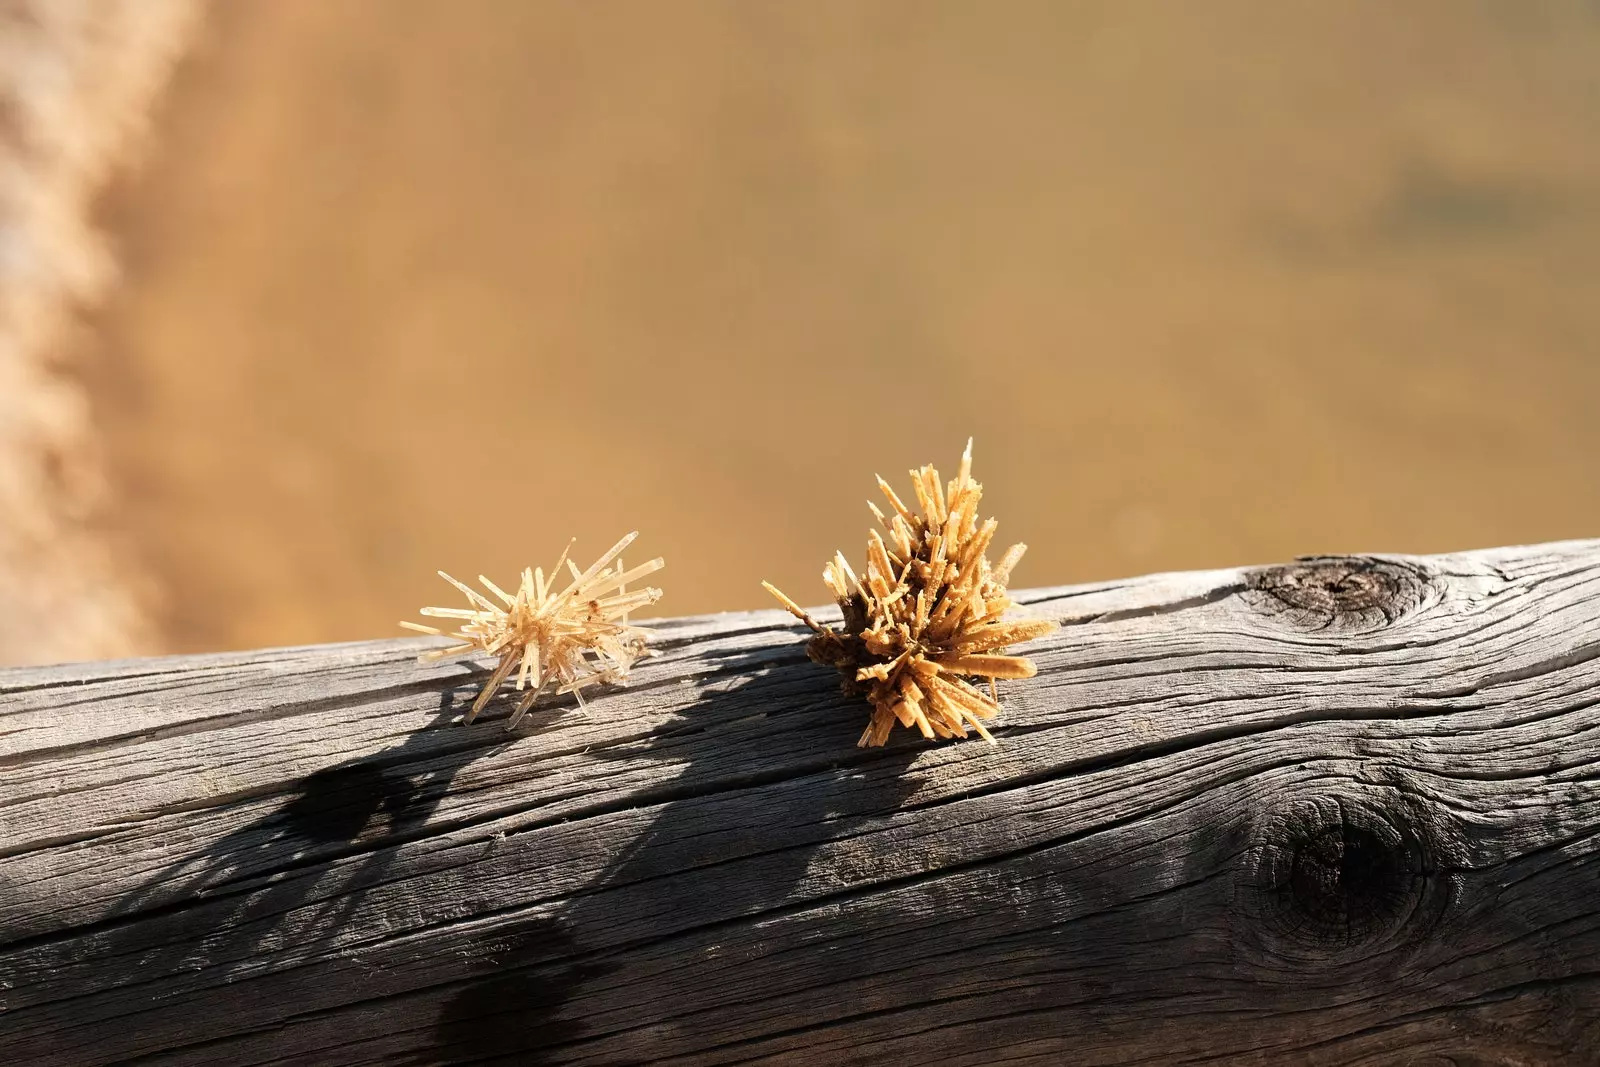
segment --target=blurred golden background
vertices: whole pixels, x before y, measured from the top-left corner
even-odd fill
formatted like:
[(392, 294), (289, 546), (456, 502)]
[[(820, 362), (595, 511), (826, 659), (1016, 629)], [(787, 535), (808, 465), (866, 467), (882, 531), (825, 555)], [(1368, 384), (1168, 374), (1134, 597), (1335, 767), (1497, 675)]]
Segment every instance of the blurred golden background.
[(1339, 551), (1430, 552), (1599, 534), (1600, 358), (1600, 6), (1580, 0), (1363, 0), (1359, 2), (959, 0), (233, 0), (215, 4), (155, 108), (139, 165), (110, 187), (95, 209), (123, 274), (73, 345), (112, 487), (101, 525), (148, 588), (145, 651), (196, 650), (388, 636), (422, 604), (455, 602), (435, 570), (500, 579), (553, 558), (573, 534), (584, 557), (639, 527), (638, 559), (664, 554), (665, 614), (768, 607), (759, 579), (821, 603), (820, 565), (836, 546), (859, 559), (875, 471), (900, 486), (907, 467), (933, 461), (950, 473), (969, 434), (1001, 539), (1029, 542), (1018, 585), (1044, 585)]

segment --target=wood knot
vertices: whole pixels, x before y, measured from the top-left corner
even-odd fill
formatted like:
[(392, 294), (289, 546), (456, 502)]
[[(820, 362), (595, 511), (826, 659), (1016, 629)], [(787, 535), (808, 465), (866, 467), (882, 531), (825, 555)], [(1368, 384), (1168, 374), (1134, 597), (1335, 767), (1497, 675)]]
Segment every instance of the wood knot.
[(1422, 604), (1433, 580), (1417, 566), (1393, 560), (1367, 557), (1306, 557), (1290, 564), (1247, 571), (1245, 597), (1254, 608), (1301, 629), (1371, 630), (1384, 628)]
[(1262, 943), (1258, 947), (1277, 957), (1323, 961), (1368, 957), (1422, 941), (1438, 922), (1450, 895), (1450, 880), (1442, 875), (1441, 844), (1446, 838), (1436, 819), (1412, 803), (1383, 808), (1366, 799), (1318, 797), (1298, 800), (1267, 820), (1246, 856), (1239, 900)]

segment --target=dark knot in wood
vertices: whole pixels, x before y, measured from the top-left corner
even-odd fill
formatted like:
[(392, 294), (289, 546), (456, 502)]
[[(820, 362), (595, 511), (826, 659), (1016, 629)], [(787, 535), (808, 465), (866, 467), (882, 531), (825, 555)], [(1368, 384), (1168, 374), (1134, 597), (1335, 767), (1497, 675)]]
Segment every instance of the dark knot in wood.
[(1306, 557), (1291, 564), (1252, 570), (1246, 573), (1246, 597), (1253, 607), (1286, 623), (1303, 629), (1367, 630), (1384, 628), (1421, 605), (1432, 583), (1428, 575), (1410, 564), (1371, 557)]
[(1259, 946), (1273, 956), (1322, 961), (1365, 958), (1421, 942), (1439, 921), (1450, 894), (1440, 855), (1443, 834), (1429, 814), (1415, 805), (1384, 806), (1373, 798), (1320, 797), (1298, 800), (1268, 819), (1246, 857), (1243, 901), (1247, 918), (1264, 942)]

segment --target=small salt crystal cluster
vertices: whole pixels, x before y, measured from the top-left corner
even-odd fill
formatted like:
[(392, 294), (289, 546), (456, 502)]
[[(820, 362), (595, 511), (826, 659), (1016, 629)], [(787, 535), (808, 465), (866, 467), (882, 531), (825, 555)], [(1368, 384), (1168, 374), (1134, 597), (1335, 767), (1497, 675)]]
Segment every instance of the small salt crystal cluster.
[[(584, 572), (568, 558), (570, 543), (547, 577), (541, 568), (524, 569), (516, 595), (506, 593), (484, 576), (478, 578), (493, 600), (441, 571), (440, 576), (460, 590), (470, 602), (467, 608), (424, 607), (421, 615), (458, 621), (458, 629), (448, 635), (460, 643), (420, 654), (419, 663), (474, 656), (498, 657), (498, 665), (475, 700), (465, 720), (470, 723), (506, 681), (515, 676), (515, 689), (523, 693), (507, 727), (515, 727), (543, 690), (574, 694), (582, 704), (584, 689), (593, 685), (622, 683), (634, 662), (646, 654), (646, 631), (628, 624), (629, 613), (659, 601), (663, 591), (651, 586), (628, 593), (627, 585), (665, 566), (660, 557), (626, 571), (619, 557), (637, 536), (637, 530), (623, 538)], [(429, 635), (445, 635), (440, 628), (402, 621), (401, 626)], [(571, 582), (556, 589), (563, 565), (570, 570)]]
[[(896, 723), (918, 729), (926, 739), (966, 737), (969, 726), (991, 744), (993, 737), (983, 724), (999, 712), (995, 680), (1032, 677), (1037, 669), (1027, 657), (1003, 654), (1006, 646), (1035, 639), (1056, 628), (1051, 620), (1003, 620), (1012, 603), (1005, 586), (1027, 546), (1015, 544), (992, 566), (986, 554), (997, 527), (996, 520), (977, 521), (982, 486), (972, 480), (970, 439), (957, 477), (946, 486), (931, 465), (910, 473), (921, 515), (910, 510), (880, 476), (878, 483), (892, 509), (892, 516), (868, 503), (889, 539), (873, 529), (868, 536), (866, 578), (858, 577), (841, 552), (825, 567), (823, 577), (843, 612), (843, 630), (826, 628), (770, 583), (763, 586), (815, 633), (806, 647), (811, 660), (841, 670), (847, 694), (864, 694), (874, 709), (859, 746), (884, 745)], [(967, 679), (988, 679), (988, 693)]]

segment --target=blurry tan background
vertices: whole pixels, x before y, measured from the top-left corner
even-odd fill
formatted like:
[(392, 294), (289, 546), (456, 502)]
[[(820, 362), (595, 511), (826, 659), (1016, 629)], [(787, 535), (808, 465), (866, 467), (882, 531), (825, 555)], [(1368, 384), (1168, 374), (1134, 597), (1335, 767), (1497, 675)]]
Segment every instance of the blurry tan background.
[(75, 347), (92, 347), (83, 319), (111, 289), (118, 277), (106, 238), (93, 224), (94, 203), (113, 174), (140, 155), (150, 107), (191, 38), (200, 9), (197, 0), (0, 0), (0, 664), (120, 656), (157, 644), (147, 605), (158, 588), (118, 547), (117, 506), (108, 486), (101, 442), (73, 357)]
[(98, 211), (124, 273), (73, 349), (109, 463), (108, 538), (151, 586), (142, 648), (188, 650), (382, 636), (422, 604), (453, 602), (434, 569), (499, 577), (554, 556), (573, 533), (587, 556), (638, 526), (638, 556), (664, 554), (667, 614), (765, 606), (759, 578), (818, 603), (820, 565), (836, 545), (859, 557), (874, 471), (899, 484), (907, 467), (932, 460), (950, 471), (968, 434), (1003, 537), (1030, 543), (1018, 583), (1040, 585), (1335, 551), (1434, 551), (1600, 534), (1600, 7), (1588, 0), (1076, 1), (881, 0), (224, 0), (211, 14), (159, 104), (142, 164), (109, 190)]

